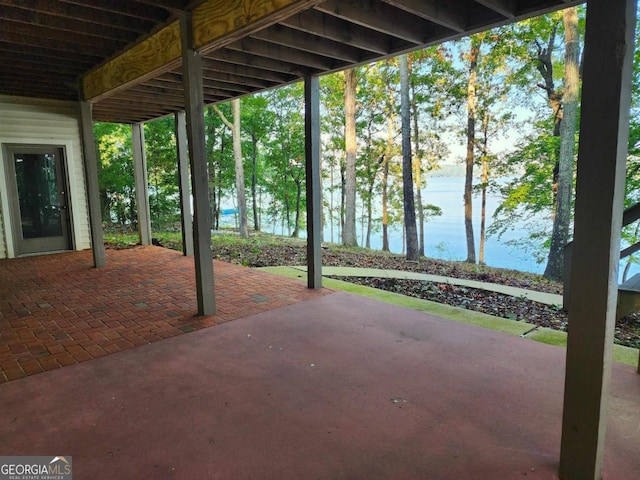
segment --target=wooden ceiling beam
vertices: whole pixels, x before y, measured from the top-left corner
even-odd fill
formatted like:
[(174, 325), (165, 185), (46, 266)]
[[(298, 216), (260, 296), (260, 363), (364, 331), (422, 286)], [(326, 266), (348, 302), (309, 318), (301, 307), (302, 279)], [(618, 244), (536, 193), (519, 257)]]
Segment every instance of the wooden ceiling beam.
[(78, 43), (57, 39), (47, 38), (33, 34), (20, 33), (20, 29), (8, 28), (7, 23), (0, 20), (0, 42), (5, 42), (10, 44), (41, 48), (47, 48), (56, 51), (71, 53), (79, 55), (86, 55), (88, 50), (93, 56), (99, 59), (110, 54), (111, 50), (105, 47), (99, 47), (93, 46), (89, 49)]
[(332, 40), (337, 42), (351, 45), (357, 48), (381, 55), (385, 55), (390, 52), (389, 45), (389, 38), (378, 32), (324, 14), (315, 10), (308, 10), (283, 20), (280, 24), (304, 32)]
[(329, 70), (336, 67), (334, 60), (330, 58), (311, 54), (294, 49), (277, 45), (251, 38), (245, 38), (227, 46), (227, 48), (248, 54), (253, 55), (276, 59), (280, 61), (296, 64), (320, 71)]
[(72, 9), (78, 6), (94, 8), (102, 13), (124, 15), (138, 20), (142, 19), (156, 23), (165, 23), (169, 18), (169, 13), (166, 9), (160, 8), (155, 4), (149, 4), (143, 5), (136, 1), (116, 1), (94, 0), (57, 0), (68, 5), (69, 4)]
[(95, 101), (109, 94), (113, 94), (130, 86), (157, 75), (162, 72), (173, 68), (181, 63), (181, 50), (180, 27), (179, 22), (175, 21), (123, 53), (107, 62), (100, 67), (89, 72), (83, 79), (83, 93), (86, 100)]
[(3, 88), (14, 86), (22, 86), (37, 87), (42, 89), (63, 92), (67, 92), (77, 98), (77, 83), (75, 79), (61, 79), (54, 87), (48, 79), (30, 77), (28, 81), (23, 77), (16, 75), (11, 72), (2, 72), (0, 75), (0, 84), (2, 84)]
[(383, 0), (385, 3), (432, 22), (459, 33), (464, 32), (468, 24), (468, 19), (464, 8), (459, 8), (459, 6), (449, 1), (439, 0)]
[(67, 61), (77, 61), (80, 68), (86, 69), (85, 65), (94, 65), (100, 61), (100, 57), (96, 55), (83, 53), (84, 54), (78, 54), (70, 52), (56, 50), (52, 48), (40, 47), (34, 50), (28, 46), (8, 42), (0, 40), (0, 53), (4, 54), (19, 55), (31, 58), (37, 58), (42, 62), (52, 63), (60, 60)]
[(79, 75), (95, 63), (84, 59), (77, 59), (53, 58), (47, 55), (37, 54), (30, 55), (18, 52), (4, 50), (0, 46), (0, 63), (5, 64), (10, 68), (12, 65), (21, 66), (35, 66), (35, 68), (42, 68), (51, 69), (57, 71), (72, 72), (77, 75)]
[(98, 107), (94, 106), (92, 113), (92, 117), (93, 121), (124, 124), (131, 124), (142, 123), (166, 116), (172, 112), (160, 112), (150, 113), (145, 111), (135, 110), (124, 111), (120, 106), (108, 107)]
[[(227, 0), (207, 0), (192, 11), (193, 45), (203, 53), (223, 46), (255, 30), (269, 26), (281, 19), (309, 7), (321, 0), (235, 0), (231, 2)], [(94, 102), (161, 73), (172, 69), (181, 63), (181, 43), (179, 22), (175, 21), (84, 76), (83, 81), (83, 94), (85, 100)], [(278, 53), (282, 56), (290, 57), (293, 52), (258, 44), (248, 43), (258, 51), (263, 51), (263, 56), (272, 57), (268, 52)], [(321, 61), (309, 55), (301, 55), (303, 65), (311, 61), (312, 65), (325, 65), (327, 61)], [(48, 0), (31, 0), (43, 3)], [(99, 0), (90, 0), (94, 4)], [(244, 44), (240, 49), (248, 48)]]
[(56, 0), (29, 0), (27, 4), (24, 0), (0, 0), (0, 6), (8, 6), (20, 8), (27, 8), (32, 11), (61, 17), (75, 19), (100, 25), (106, 24), (124, 29), (139, 35), (146, 34), (154, 28), (154, 22), (146, 20), (129, 17), (125, 17), (107, 12), (102, 12), (92, 8), (79, 5), (64, 4)]
[(244, 37), (253, 32), (277, 23), (281, 20), (312, 6), (322, 0), (209, 0), (196, 7), (193, 11), (193, 43), (195, 48), (204, 53), (217, 49)]
[(249, 94), (258, 90), (261, 90), (270, 87), (258, 87), (236, 84), (238, 83), (231, 83), (219, 80), (207, 79), (207, 83), (211, 88), (215, 88), (216, 90), (229, 92), (231, 94), (236, 96)]
[(250, 79), (263, 80), (278, 83), (286, 83), (300, 77), (298, 75), (269, 71), (269, 70), (253, 67), (242, 66), (224, 62), (213, 59), (205, 58), (203, 61), (203, 66), (205, 69), (236, 76), (238, 81), (243, 81), (241, 77), (246, 77)]
[(512, 19), (516, 18), (517, 8), (517, 0), (474, 0), (478, 3), (494, 11), (507, 18)]
[(425, 43), (429, 37), (430, 28), (417, 22), (415, 17), (401, 10), (375, 0), (328, 0), (314, 7), (319, 11), (379, 32), (387, 35), (405, 40), (417, 46)]
[(361, 51), (347, 44), (343, 44), (320, 37), (302, 33), (294, 29), (279, 25), (274, 25), (268, 29), (262, 30), (251, 35), (251, 37), (279, 45), (304, 51), (305, 52), (336, 58), (351, 63), (356, 63), (360, 61), (363, 55)]
[(137, 91), (143, 89), (154, 92), (160, 95), (165, 95), (176, 96), (183, 97), (183, 89), (181, 84), (177, 84), (173, 82), (160, 81), (155, 79), (152, 79), (133, 87), (128, 91)]
[(122, 92), (113, 97), (112, 98), (118, 101), (128, 104), (149, 109), (159, 109), (163, 111), (168, 110), (180, 110), (184, 109), (184, 99), (175, 99), (177, 98), (163, 96), (159, 97), (150, 93), (145, 94), (141, 92), (135, 92), (135, 93), (127, 91), (128, 92)]
[(67, 31), (57, 29), (38, 25), (36, 26), (10, 20), (0, 18), (0, 38), (4, 37), (6, 33), (12, 33), (16, 35), (36, 38), (47, 41), (46, 44), (50, 44), (50, 41), (59, 42), (60, 45), (74, 45), (75, 51), (86, 48), (101, 52), (105, 55), (122, 48), (127, 44), (122, 39), (116, 40), (100, 37), (79, 32), (75, 32), (71, 34)]
[[(137, 86), (127, 90), (126, 95), (133, 95), (139, 98), (144, 99), (155, 98), (158, 104), (157, 98), (162, 98), (164, 104), (165, 98), (168, 102), (167, 103), (174, 105), (180, 105), (184, 106), (184, 95), (174, 94), (166, 92), (160, 93), (148, 87)], [(125, 98), (125, 91), (117, 95), (118, 98)]]
[(79, 75), (69, 74), (70, 73), (62, 74), (56, 71), (54, 67), (36, 67), (32, 65), (27, 66), (21, 65), (10, 65), (0, 61), (0, 70), (7, 71), (9, 76), (19, 78), (22, 83), (27, 78), (29, 82), (36, 81), (51, 82), (51, 79), (55, 79), (55, 82), (61, 84), (74, 84), (75, 86), (74, 90), (77, 91), (79, 83)]
[(73, 34), (80, 33), (108, 39), (123, 41), (127, 35), (131, 35), (130, 31), (108, 25), (99, 25), (95, 23), (91, 23), (76, 19), (43, 14), (36, 11), (8, 6), (2, 7), (2, 16), (4, 19), (29, 25), (40, 27), (47, 27), (73, 33)]
[[(172, 89), (183, 93), (182, 76), (179, 72), (168, 72), (161, 76), (147, 81), (151, 84), (159, 87)], [(224, 92), (221, 90), (229, 90), (229, 85), (227, 82), (215, 81), (208, 79), (204, 79), (203, 90), (205, 97), (209, 96), (213, 96), (217, 97), (221, 96), (225, 98), (232, 96)], [(240, 95), (245, 93), (241, 88), (237, 94)], [(219, 84), (225, 87), (224, 89), (220, 89)]]
[(148, 104), (141, 101), (132, 101), (128, 99), (121, 99), (116, 96), (109, 98), (106, 104), (100, 107), (104, 109), (111, 108), (116, 108), (123, 112), (137, 112), (144, 113), (151, 116), (159, 116), (164, 115), (171, 111), (171, 108), (164, 108), (158, 103)]
[(191, 1), (175, 0), (136, 0), (140, 3), (153, 6), (160, 7), (170, 12), (175, 15), (179, 15), (183, 13), (183, 12), (190, 2)]
[[(203, 79), (223, 82), (229, 85), (238, 85), (239, 87), (251, 87), (248, 91), (270, 87), (282, 82), (269, 81), (264, 79), (226, 73), (219, 71), (221, 70), (203, 67)], [(239, 91), (244, 90), (240, 88)], [(208, 85), (212, 85), (210, 82)]]
[(300, 70), (298, 66), (294, 64), (273, 59), (248, 55), (241, 52), (224, 48), (209, 54), (207, 58), (237, 65), (242, 65), (280, 73), (295, 75), (296, 77), (300, 76)]

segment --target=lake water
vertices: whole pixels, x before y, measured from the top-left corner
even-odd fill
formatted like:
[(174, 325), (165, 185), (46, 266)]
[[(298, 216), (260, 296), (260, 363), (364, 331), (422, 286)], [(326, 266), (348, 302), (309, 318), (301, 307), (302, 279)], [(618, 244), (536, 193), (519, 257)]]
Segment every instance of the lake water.
[[(435, 205), (442, 209), (442, 215), (429, 218), (425, 225), (425, 252), (428, 257), (450, 260), (464, 260), (467, 256), (464, 223), (464, 207), (463, 202), (464, 178), (456, 177), (433, 177), (428, 179), (427, 188), (423, 190), (423, 203)], [(488, 236), (485, 247), (485, 263), (494, 267), (508, 268), (537, 273), (543, 273), (544, 264), (538, 264), (532, 256), (505, 244), (509, 240), (526, 236), (526, 231), (517, 228), (500, 238)], [(402, 228), (398, 226), (390, 229), (389, 235), (390, 249), (393, 253), (402, 253), (403, 241)], [(480, 234), (480, 192), (474, 198), (474, 226), (477, 257)], [(494, 194), (489, 194), (487, 201), (487, 229), (491, 223), (493, 214), (500, 202), (500, 198)], [(371, 248), (382, 249), (382, 230), (371, 233)], [(232, 205), (228, 205), (229, 209), (228, 214), (222, 216), (221, 223), (227, 227), (235, 224)], [(286, 234), (279, 225), (274, 228), (273, 224), (264, 223), (262, 227), (263, 231), (279, 234)], [(364, 246), (362, 226), (358, 222), (357, 231), (359, 245)], [(324, 233), (324, 241), (331, 241), (331, 227), (325, 224)], [(333, 242), (340, 243), (340, 231), (338, 226), (334, 225)], [(374, 217), (381, 218), (381, 211), (376, 211)], [(375, 204), (379, 210), (380, 201)], [(303, 230), (300, 236), (305, 236)]]
[[(442, 209), (442, 215), (429, 218), (425, 225), (425, 252), (428, 257), (446, 260), (463, 260), (467, 257), (463, 199), (464, 185), (464, 177), (430, 177), (427, 186), (423, 191), (423, 203), (435, 205)], [(499, 239), (495, 236), (487, 238), (485, 248), (485, 263), (490, 266), (543, 274), (545, 262), (539, 264), (531, 254), (506, 244), (509, 240), (519, 240), (527, 236), (524, 226), (516, 224), (514, 229), (508, 232)], [(478, 253), (481, 207), (480, 192), (474, 196), (473, 210), (476, 251), (476, 258)], [(403, 237), (401, 227), (391, 228), (389, 234), (390, 250), (394, 253), (403, 253)], [(494, 193), (489, 193), (487, 200), (487, 228), (491, 225), (494, 213), (502, 199)], [(382, 231), (373, 231), (371, 238), (371, 248), (382, 249)], [(274, 230), (273, 224), (265, 224), (262, 231), (287, 235), (278, 225)], [(221, 224), (233, 227), (235, 223), (233, 214), (223, 216)], [(363, 246), (363, 228), (359, 222), (357, 226), (358, 244)], [(329, 225), (324, 226), (324, 241), (331, 242), (331, 229)], [(333, 232), (333, 241), (340, 243), (340, 231), (338, 226), (334, 225)], [(640, 267), (633, 264), (630, 275), (640, 272)], [(621, 262), (619, 271), (621, 276), (625, 262)], [(381, 212), (376, 211), (373, 217), (381, 218)], [(375, 203), (379, 210), (380, 201)], [(304, 229), (300, 236), (306, 236)]]
[[(467, 258), (466, 237), (464, 223), (464, 205), (463, 201), (464, 185), (464, 178), (454, 177), (433, 177), (428, 179), (428, 185), (422, 192), (424, 204), (431, 204), (442, 208), (442, 215), (429, 218), (425, 225), (425, 254), (429, 257), (447, 260), (463, 260)], [(501, 240), (496, 237), (488, 237), (485, 246), (485, 263), (490, 266), (539, 273), (543, 272), (545, 265), (536, 263), (535, 259), (530, 255), (505, 244), (509, 240), (527, 237), (526, 231), (517, 227), (513, 231), (506, 233)], [(474, 221), (474, 233), (477, 258), (480, 234), (481, 201), (479, 192), (474, 197), (473, 211)], [(401, 253), (403, 242), (402, 230), (398, 228), (389, 233), (390, 250), (394, 253)], [(491, 224), (493, 215), (501, 200), (497, 195), (489, 193), (487, 200), (487, 229)], [(382, 232), (375, 232), (371, 238), (371, 248), (382, 249)], [(360, 231), (358, 231), (359, 245), (363, 244)], [(325, 230), (325, 239), (329, 239), (327, 228)]]

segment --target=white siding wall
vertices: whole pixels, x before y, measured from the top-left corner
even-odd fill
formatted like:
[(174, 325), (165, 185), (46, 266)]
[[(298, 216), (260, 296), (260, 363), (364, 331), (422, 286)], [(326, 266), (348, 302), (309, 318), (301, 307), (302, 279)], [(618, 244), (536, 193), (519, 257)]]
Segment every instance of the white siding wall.
[[(29, 144), (36, 145), (45, 144), (65, 146), (73, 229), (72, 235), (74, 248), (78, 250), (91, 248), (90, 234), (82, 152), (81, 137), (78, 118), (78, 105), (74, 102), (68, 102), (37, 100), (15, 97), (0, 96), (0, 144)], [(9, 217), (7, 210), (7, 180), (2, 149), (0, 147), (0, 258), (13, 257)]]

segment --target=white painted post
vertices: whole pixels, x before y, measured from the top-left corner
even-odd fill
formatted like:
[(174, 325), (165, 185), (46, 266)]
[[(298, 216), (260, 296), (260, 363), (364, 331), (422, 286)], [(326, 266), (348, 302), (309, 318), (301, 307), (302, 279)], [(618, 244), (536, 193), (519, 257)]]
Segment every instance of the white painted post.
[(618, 266), (623, 208), (634, 35), (636, 0), (590, 0), (588, 4), (583, 74), (582, 112), (578, 158), (575, 212), (575, 224), (570, 283), (569, 322), (560, 465), (560, 477), (567, 480), (578, 479), (600, 480), (602, 471), (616, 310)]

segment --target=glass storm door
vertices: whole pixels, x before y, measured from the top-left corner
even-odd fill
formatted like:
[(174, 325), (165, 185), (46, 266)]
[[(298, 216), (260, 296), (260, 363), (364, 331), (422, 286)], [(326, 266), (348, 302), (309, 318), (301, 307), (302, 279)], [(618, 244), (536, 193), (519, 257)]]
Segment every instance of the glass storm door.
[(67, 199), (68, 195), (65, 179), (64, 158), (64, 149), (53, 147), (36, 147), (10, 146), (8, 152), (9, 178), (15, 179), (12, 186), (12, 214), (15, 245), (17, 255), (70, 249), (69, 216)]

